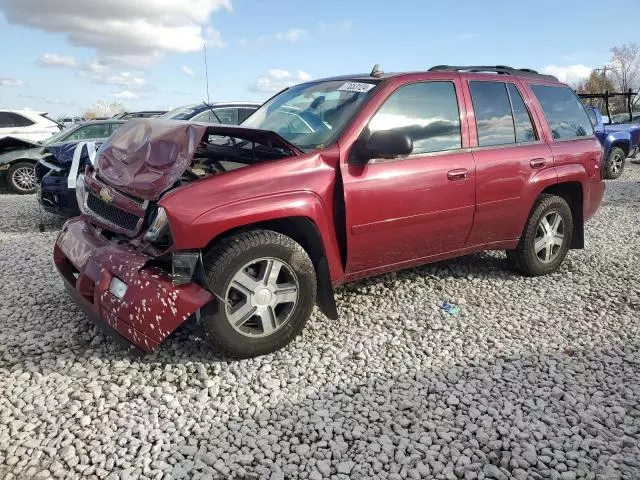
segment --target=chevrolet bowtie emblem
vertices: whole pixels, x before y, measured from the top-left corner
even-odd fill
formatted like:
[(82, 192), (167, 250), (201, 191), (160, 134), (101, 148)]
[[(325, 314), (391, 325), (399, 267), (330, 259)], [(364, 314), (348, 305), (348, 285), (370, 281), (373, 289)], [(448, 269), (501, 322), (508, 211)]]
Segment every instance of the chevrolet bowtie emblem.
[(102, 188), (99, 193), (99, 197), (105, 202), (107, 203), (111, 203), (112, 202), (114, 198), (112, 194), (105, 188)]

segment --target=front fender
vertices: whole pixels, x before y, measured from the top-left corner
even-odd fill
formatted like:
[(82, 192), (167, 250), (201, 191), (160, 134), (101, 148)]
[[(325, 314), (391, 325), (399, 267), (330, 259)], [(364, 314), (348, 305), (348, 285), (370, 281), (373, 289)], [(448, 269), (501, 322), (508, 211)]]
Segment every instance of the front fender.
[(322, 240), (324, 250), (329, 266), (332, 281), (339, 281), (341, 277), (341, 262), (331, 214), (327, 209), (318, 195), (310, 191), (295, 191), (250, 198), (230, 203), (211, 209), (200, 215), (187, 224), (183, 223), (179, 217), (172, 214), (171, 210), (167, 211), (175, 248), (179, 250), (186, 249), (204, 249), (213, 240), (226, 232), (238, 228), (267, 221), (293, 217), (306, 217), (314, 223)]

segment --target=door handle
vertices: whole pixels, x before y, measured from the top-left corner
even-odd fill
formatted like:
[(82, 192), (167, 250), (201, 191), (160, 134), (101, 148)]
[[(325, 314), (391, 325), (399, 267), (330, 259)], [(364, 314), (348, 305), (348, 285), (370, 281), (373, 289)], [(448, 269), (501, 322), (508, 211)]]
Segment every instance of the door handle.
[(450, 170), (447, 174), (447, 176), (448, 180), (453, 181), (458, 181), (467, 179), (468, 174), (468, 170), (466, 169), (453, 169), (455, 170)]
[(544, 167), (546, 164), (546, 160), (543, 158), (535, 158), (530, 161), (530, 167), (533, 169), (538, 169)]

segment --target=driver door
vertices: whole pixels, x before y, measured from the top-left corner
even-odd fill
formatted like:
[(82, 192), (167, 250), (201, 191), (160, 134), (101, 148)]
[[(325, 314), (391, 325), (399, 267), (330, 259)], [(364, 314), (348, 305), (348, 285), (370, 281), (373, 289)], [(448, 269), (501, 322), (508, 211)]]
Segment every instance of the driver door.
[(415, 264), (425, 263), (439, 256), (462, 249), (472, 226), (475, 206), (475, 174), (474, 159), (468, 148), (468, 140), (458, 105), (463, 105), (462, 91), (457, 75), (435, 81), (425, 81), (401, 86), (391, 93), (373, 116), (363, 134), (367, 136), (377, 130), (401, 129), (410, 133), (413, 141), (413, 152), (408, 156), (391, 159), (371, 159), (364, 166), (342, 163), (347, 229), (347, 279), (399, 269)]

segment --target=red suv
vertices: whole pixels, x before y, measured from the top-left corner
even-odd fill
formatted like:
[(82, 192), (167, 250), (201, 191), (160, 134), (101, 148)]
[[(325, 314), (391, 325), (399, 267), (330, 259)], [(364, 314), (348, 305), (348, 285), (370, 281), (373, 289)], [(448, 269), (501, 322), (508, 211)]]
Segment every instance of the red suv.
[(343, 282), (489, 249), (505, 249), (510, 265), (529, 276), (555, 272), (571, 248), (584, 248), (584, 222), (595, 213), (603, 197), (602, 151), (584, 107), (572, 90), (555, 79), (525, 68), (437, 66), (425, 72), (385, 74), (375, 67), (371, 74), (336, 77), (293, 86), (270, 99), (239, 127), (156, 120), (131, 120), (102, 146), (97, 161), (78, 180), (77, 196), (83, 215), (66, 223), (55, 245), (55, 262), (74, 298), (93, 319), (110, 327), (135, 346), (151, 352), (189, 316), (201, 322), (213, 345), (232, 356), (257, 356), (283, 347), (302, 330), (316, 303), (328, 318), (338, 317), (333, 288)]

